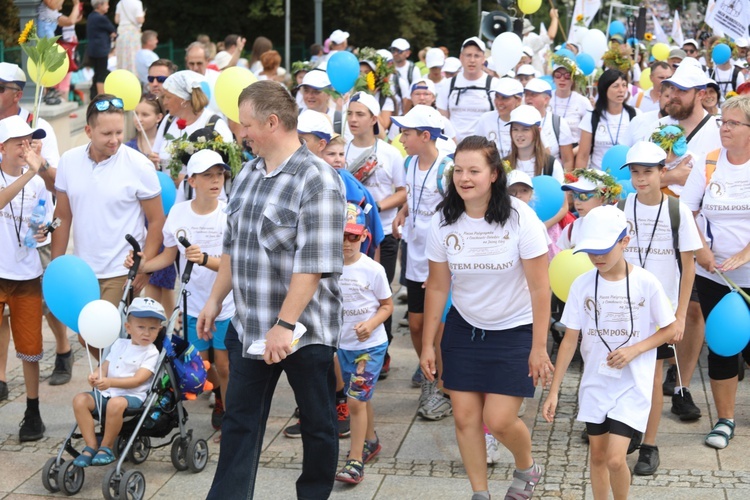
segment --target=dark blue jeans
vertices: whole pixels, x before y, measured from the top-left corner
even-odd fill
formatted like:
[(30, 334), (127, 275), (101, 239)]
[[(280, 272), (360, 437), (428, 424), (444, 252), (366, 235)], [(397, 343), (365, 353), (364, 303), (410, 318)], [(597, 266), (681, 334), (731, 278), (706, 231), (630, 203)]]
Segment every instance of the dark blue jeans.
[(233, 326), (229, 325), (225, 341), (230, 364), (226, 412), (222, 424), (222, 435), (219, 461), (208, 498), (219, 500), (252, 499), (265, 430), (274, 391), (282, 370), (286, 373), (300, 411), (304, 418), (302, 425), (303, 461), (302, 472), (296, 483), (298, 499), (327, 499), (332, 491), (338, 456), (337, 414), (335, 408), (334, 348), (318, 344), (305, 346), (278, 364), (268, 365), (262, 360), (242, 358), (242, 345)]

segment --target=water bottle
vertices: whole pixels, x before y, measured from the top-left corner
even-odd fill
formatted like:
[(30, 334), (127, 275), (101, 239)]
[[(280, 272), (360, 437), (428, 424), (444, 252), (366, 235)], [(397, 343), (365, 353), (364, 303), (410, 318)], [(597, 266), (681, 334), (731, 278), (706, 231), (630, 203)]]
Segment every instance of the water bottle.
[(35, 236), (43, 224), (46, 214), (45, 199), (39, 199), (37, 206), (33, 210), (29, 222), (29, 228), (24, 239), (25, 246), (29, 248), (36, 248), (37, 242)]

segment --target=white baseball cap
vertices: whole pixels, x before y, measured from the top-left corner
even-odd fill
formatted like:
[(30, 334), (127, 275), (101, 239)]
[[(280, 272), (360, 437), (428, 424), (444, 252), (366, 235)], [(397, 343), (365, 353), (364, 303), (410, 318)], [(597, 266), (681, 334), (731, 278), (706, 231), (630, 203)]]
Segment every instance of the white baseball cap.
[(26, 82), (26, 76), (22, 69), (18, 65), (5, 62), (0, 62), (0, 82), (15, 84), (22, 90), (24, 89)]
[(548, 93), (551, 97), (552, 89), (548, 82), (539, 78), (533, 78), (527, 83), (524, 90), (536, 93)]
[(390, 119), (399, 127), (407, 129), (415, 129), (421, 131), (430, 131), (431, 139), (445, 138), (442, 134), (442, 127), (443, 121), (439, 112), (434, 107), (423, 105), (415, 105), (405, 116), (395, 116)]
[[(356, 93), (350, 98), (350, 102), (358, 102), (366, 107), (374, 116), (378, 116), (381, 111), (380, 105), (375, 97), (363, 91), (361, 91)], [(379, 133), (379, 128), (377, 120), (374, 126), (374, 131), (376, 135)]]
[(32, 129), (19, 115), (11, 115), (10, 117), (0, 120), (0, 144), (4, 143), (10, 139), (15, 138), (20, 138), (29, 136), (33, 139), (41, 139), (46, 137), (46, 132), (42, 129)]
[(410, 50), (410, 45), (408, 41), (406, 39), (402, 38), (397, 38), (391, 43), (390, 47), (402, 51)]
[(519, 67), (516, 71), (516, 76), (534, 76), (536, 75), (536, 71), (533, 66), (528, 64), (524, 64)]
[(299, 86), (307, 86), (317, 90), (320, 90), (325, 88), (330, 87), (331, 83), (327, 74), (326, 71), (323, 71), (316, 69), (309, 71), (304, 75), (302, 82)]
[(680, 63), (680, 65), (693, 66), (701, 70), (702, 72), (702, 66), (700, 62), (696, 58), (690, 57), (685, 57)]
[(425, 63), (427, 68), (439, 67), (443, 66), (446, 60), (445, 55), (442, 49), (436, 48), (431, 48), (426, 52), (425, 57)]
[(326, 141), (326, 143), (330, 141), (333, 134), (333, 127), (327, 115), (313, 110), (308, 109), (299, 114), (297, 125), (297, 133), (304, 134), (308, 133)]
[(413, 83), (410, 89), (410, 93), (412, 93), (416, 90), (421, 89), (426, 89), (434, 95), (436, 95), (436, 90), (434, 82), (428, 79), (423, 79), (417, 81)]
[(530, 105), (521, 105), (510, 112), (510, 119), (506, 126), (508, 126), (515, 122), (529, 127), (536, 125), (540, 125), (542, 118), (540, 112), (534, 107)]
[(148, 297), (135, 297), (127, 310), (128, 316), (132, 316), (140, 318), (155, 318), (161, 321), (166, 321), (166, 317), (163, 306), (159, 302), (152, 298)]
[(735, 44), (737, 47), (744, 48), (748, 47), (748, 39), (746, 38), (738, 38), (735, 40)]
[(467, 45), (473, 45), (477, 46), (483, 53), (486, 49), (486, 45), (479, 37), (475, 36), (474, 36), (467, 39), (462, 43), (461, 47), (462, 51)]
[(531, 47), (527, 46), (523, 46), (522, 50), (523, 54), (527, 55), (529, 57), (533, 57), (534, 53), (533, 49)]
[(454, 57), (447, 57), (443, 65), (443, 72), (454, 73), (458, 72), (461, 68), (461, 63), (459, 59)]
[(230, 167), (224, 161), (219, 153), (210, 149), (203, 149), (191, 155), (187, 165), (187, 173), (188, 177), (202, 173), (214, 166), (223, 166), (225, 170), (229, 171)]
[(385, 49), (379, 49), (375, 52), (379, 55), (384, 58), (387, 62), (391, 62), (393, 60), (393, 56), (391, 52), (389, 50)]
[(654, 143), (645, 141), (638, 141), (628, 151), (626, 157), (626, 163), (619, 168), (627, 168), (632, 165), (639, 165), (649, 167), (654, 167), (665, 164), (666, 160), (666, 153), (661, 147)]
[[(599, 188), (603, 188), (605, 185), (603, 181), (594, 182), (588, 177), (579, 176), (577, 181), (565, 184), (560, 188), (564, 191), (585, 192), (592, 192)], [(599, 177), (605, 173), (596, 169), (589, 168), (585, 170), (590, 174)]]
[(614, 247), (627, 233), (627, 220), (624, 212), (612, 204), (596, 207), (589, 211), (582, 221), (579, 238), (574, 253), (583, 252), (598, 255), (609, 253)]
[(531, 177), (527, 173), (517, 169), (515, 169), (510, 171), (507, 175), (507, 185), (511, 186), (518, 183), (524, 184), (533, 189), (534, 188)]
[(691, 64), (681, 64), (670, 78), (664, 80), (664, 83), (669, 83), (682, 90), (688, 90), (694, 88), (702, 88), (706, 86), (708, 82), (708, 77), (701, 69)]
[(683, 47), (688, 44), (692, 44), (694, 46), (698, 49), (702, 46), (694, 39), (690, 38), (685, 40), (684, 41), (682, 45)]
[(492, 81), (490, 92), (495, 92), (505, 97), (522, 96), (524, 92), (524, 87), (519, 81), (514, 78), (503, 77)]
[(220, 71), (230, 65), (229, 64), (232, 58), (231, 54), (225, 51), (221, 51), (216, 54), (213, 62)]
[(347, 40), (350, 35), (348, 32), (339, 29), (335, 29), (328, 38), (335, 44), (340, 44)]

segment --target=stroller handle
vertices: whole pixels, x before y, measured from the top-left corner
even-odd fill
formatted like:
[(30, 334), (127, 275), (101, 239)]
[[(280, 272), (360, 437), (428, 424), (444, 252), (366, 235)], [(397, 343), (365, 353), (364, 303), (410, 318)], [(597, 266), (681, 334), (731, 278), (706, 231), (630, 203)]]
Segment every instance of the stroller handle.
[(128, 280), (133, 280), (137, 273), (140, 264), (141, 258), (138, 254), (141, 252), (141, 248), (137, 240), (131, 235), (127, 234), (125, 237), (128, 243), (132, 246), (133, 250), (133, 257), (134, 263), (130, 270), (128, 274)]
[[(189, 281), (193, 266), (194, 266), (194, 262), (188, 260), (181, 278), (182, 283), (186, 283)], [(187, 249), (191, 244), (183, 235), (178, 238), (179, 243), (183, 245)]]

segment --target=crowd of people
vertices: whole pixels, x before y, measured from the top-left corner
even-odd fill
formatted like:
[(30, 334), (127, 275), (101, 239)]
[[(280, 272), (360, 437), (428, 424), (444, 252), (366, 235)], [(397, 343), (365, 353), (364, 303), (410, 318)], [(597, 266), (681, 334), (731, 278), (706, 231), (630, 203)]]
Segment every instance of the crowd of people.
[[(457, 59), (446, 47), (424, 47), (413, 62), (411, 42), (399, 36), (385, 49), (351, 48), (349, 32), (338, 29), (287, 75), (270, 40), (258, 36), (246, 60), (244, 36), (229, 34), (218, 49), (204, 38), (187, 45), (184, 62), (157, 57), (158, 32), (140, 30), (145, 13), (139, 0), (118, 1), (114, 26), (106, 16), (110, 2), (94, 0), (87, 30), (94, 82), (86, 114), (87, 144), (59, 154), (53, 128), (42, 119), (31, 129), (32, 115), (19, 105), (28, 78), (19, 66), (0, 62), (0, 230), (7, 259), (0, 262), (0, 400), (8, 397), (5, 369), (11, 333), (23, 368), (28, 403), (18, 438), (29, 442), (45, 436), (38, 399), (43, 314), (56, 338), (56, 359), (50, 384), (69, 383), (74, 360), (65, 325), (44, 309), (40, 278), (49, 261), (66, 253), (68, 246), (95, 271), (103, 299), (117, 305), (134, 258), (124, 237), (131, 233), (143, 247), (134, 293), (150, 298), (146, 305), (134, 301), (126, 327), (133, 340), (118, 347), (135, 358), (136, 369), (88, 379), (95, 392), (78, 395), (74, 408), (87, 445), (76, 467), (111, 463), (112, 430), (99, 445), (90, 428), (94, 398), (112, 398), (107, 415), (143, 401), (142, 385), (154, 371), (148, 328), (178, 306), (186, 338), (213, 364), (208, 377), (215, 386), (211, 424), (221, 432), (219, 462), (209, 498), (252, 496), (269, 407), (282, 370), (295, 393), (297, 421), (283, 433), (303, 441), (304, 455), (297, 490), (300, 498), (327, 498), (335, 480), (355, 484), (364, 480), (366, 464), (382, 450), (371, 401), (378, 381), (390, 375), (394, 298), (407, 302), (407, 315), (394, 321), (408, 327), (415, 352), (411, 385), (421, 388), (416, 414), (433, 422), (453, 415), (459, 448), (475, 500), (490, 499), (486, 472), (502, 445), (512, 453), (516, 469), (505, 498), (530, 498), (545, 471), (533, 458), (531, 433), (520, 417), (538, 385), (548, 390), (542, 411), (548, 422), (554, 419), (562, 378), (577, 349), (584, 359), (578, 414), (591, 447), (591, 484), (596, 498), (626, 498), (631, 479), (625, 454), (640, 449), (634, 474), (653, 475), (659, 469), (658, 430), (664, 396), (681, 422), (702, 418), (689, 387), (704, 341), (704, 319), (728, 291), (723, 275), (750, 292), (750, 246), (745, 235), (750, 158), (750, 108), (747, 39), (732, 40), (733, 60), (717, 66), (709, 57), (717, 36), (673, 47), (666, 61), (634, 60), (633, 48), (619, 35), (611, 36), (608, 49), (619, 56), (586, 79), (571, 58), (553, 53), (559, 23), (555, 9), (545, 33), (525, 22), (523, 54), (513, 70), (498, 75), (484, 40), (473, 35), (457, 47)], [(704, 440), (707, 447), (726, 448), (735, 433), (734, 407), (742, 358), (709, 351), (708, 368), (718, 418)], [(595, 268), (574, 282), (561, 317), (552, 318), (549, 261), (566, 248), (588, 254)], [(144, 87), (135, 131), (127, 130), (123, 100), (103, 92), (111, 41), (117, 38), (117, 65), (138, 75)], [(222, 69), (246, 65), (259, 79), (240, 93), (238, 123), (222, 114), (213, 88)], [(325, 67), (338, 50), (358, 54), (361, 78), (349, 93), (335, 93)], [(549, 176), (561, 185), (565, 201), (544, 221), (534, 211), (536, 177)], [(26, 221), (39, 200), (47, 201), (47, 221), (61, 219), (51, 236), (36, 234), (36, 249), (25, 246)], [(237, 143), (245, 163), (235, 172), (225, 151), (205, 149), (177, 158), (175, 138), (194, 143)], [(176, 203), (165, 216), (157, 173), (175, 164)], [(79, 8), (61, 16), (62, 3), (44, 0), (47, 28), (76, 24)], [(196, 264), (185, 301), (174, 295), (177, 265)], [(566, 329), (553, 366), (547, 345), (552, 323)], [(629, 147), (626, 162), (604, 166), (606, 153), (619, 144)], [(635, 192), (625, 193), (612, 172), (628, 168)], [(339, 438), (352, 439), (345, 465), (337, 470)], [(581, 45), (569, 41), (563, 48), (577, 55)]]

